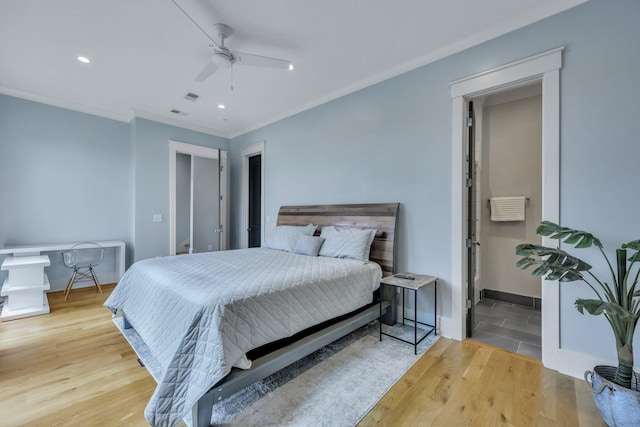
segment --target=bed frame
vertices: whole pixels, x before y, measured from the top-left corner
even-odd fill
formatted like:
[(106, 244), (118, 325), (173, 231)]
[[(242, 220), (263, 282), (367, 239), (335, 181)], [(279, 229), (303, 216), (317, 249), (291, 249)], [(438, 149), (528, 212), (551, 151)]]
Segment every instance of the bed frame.
[[(351, 315), (343, 316), (337, 323), (333, 323), (298, 340), (252, 361), (252, 367), (248, 370), (235, 369), (199, 399), (192, 409), (193, 426), (202, 427), (209, 426), (214, 404), (302, 358), (378, 318), (382, 312), (395, 311), (388, 308), (395, 308), (395, 302), (383, 301), (382, 308), (376, 303)], [(395, 241), (399, 203), (381, 204), (332, 205), (294, 206), (282, 206), (279, 212), (277, 225), (306, 225), (311, 223), (321, 226), (334, 225), (346, 228), (378, 229), (370, 253), (370, 259), (382, 266), (384, 276), (395, 273)]]

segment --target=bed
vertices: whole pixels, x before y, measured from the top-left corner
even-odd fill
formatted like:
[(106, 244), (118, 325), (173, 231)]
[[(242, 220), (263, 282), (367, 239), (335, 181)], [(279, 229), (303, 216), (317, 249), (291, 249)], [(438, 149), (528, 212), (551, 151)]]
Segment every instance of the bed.
[[(173, 425), (190, 413), (194, 426), (209, 425), (213, 404), (378, 317), (382, 306), (372, 301), (381, 276), (394, 273), (394, 248), (398, 204), (288, 206), (281, 208), (273, 237), (285, 231), (284, 239), (271, 238), (270, 247), (168, 257), (141, 261), (131, 267), (104, 304), (115, 313), (121, 311), (127, 328), (132, 326), (162, 369), (158, 385), (145, 411), (145, 416), (151, 425)], [(344, 240), (335, 239), (347, 233), (370, 236), (367, 260), (340, 257)], [(298, 248), (303, 240), (309, 242), (323, 241), (319, 256), (308, 256), (306, 247)], [(298, 232), (306, 235), (298, 239)]]

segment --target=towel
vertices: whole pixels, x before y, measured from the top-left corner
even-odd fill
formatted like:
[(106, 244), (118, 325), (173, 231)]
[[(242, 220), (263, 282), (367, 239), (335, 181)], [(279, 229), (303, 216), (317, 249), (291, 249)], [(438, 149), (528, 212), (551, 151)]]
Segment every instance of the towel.
[(526, 196), (515, 196), (513, 197), (493, 197), (490, 199), (491, 215), (491, 221), (499, 222), (512, 221), (525, 221), (525, 210)]

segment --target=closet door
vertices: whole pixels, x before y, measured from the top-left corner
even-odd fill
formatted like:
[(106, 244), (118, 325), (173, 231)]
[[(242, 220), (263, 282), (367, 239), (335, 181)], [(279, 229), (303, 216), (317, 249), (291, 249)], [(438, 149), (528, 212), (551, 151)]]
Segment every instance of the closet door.
[(220, 247), (220, 234), (221, 229), (220, 218), (220, 170), (219, 159), (191, 156), (191, 232), (192, 252), (218, 251)]
[(179, 255), (189, 253), (191, 248), (191, 155), (182, 153), (176, 153), (176, 172), (175, 176), (176, 190), (176, 209), (175, 216), (176, 242), (175, 253)]
[(170, 166), (170, 255), (224, 250), (227, 248), (226, 233), (228, 180), (227, 155), (226, 151), (169, 140)]

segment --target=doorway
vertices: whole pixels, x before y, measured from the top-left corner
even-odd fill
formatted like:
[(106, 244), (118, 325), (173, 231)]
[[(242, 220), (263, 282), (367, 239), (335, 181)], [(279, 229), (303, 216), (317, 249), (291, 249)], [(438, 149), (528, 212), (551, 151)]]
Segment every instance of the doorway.
[(175, 141), (170, 141), (170, 248), (171, 255), (225, 250), (227, 246), (226, 239), (226, 201), (227, 183), (226, 152), (217, 149), (187, 144)]
[(470, 112), (468, 146), (468, 163), (469, 193), (467, 198), (468, 228), (472, 244), (468, 246), (468, 279), (470, 304), (467, 321), (467, 335), (479, 341), (532, 357), (541, 359), (541, 283), (539, 278), (515, 267), (518, 258), (515, 254), (515, 246), (527, 242), (540, 244), (541, 240), (535, 231), (542, 218), (542, 86), (540, 81), (532, 84), (469, 99)]
[[(468, 100), (537, 82), (542, 83), (542, 200), (542, 219), (559, 223), (560, 155), (560, 74), (563, 46), (460, 79), (451, 82), (452, 144), (451, 190), (452, 194), (451, 267), (450, 307), (443, 307), (443, 315), (440, 321), (442, 335), (462, 341), (467, 336), (466, 317), (472, 300), (469, 296), (467, 284), (467, 261), (466, 240), (467, 234), (466, 189), (466, 154), (465, 150), (467, 105)], [(547, 367), (561, 370), (571, 362), (569, 353), (560, 348), (560, 306), (559, 287), (557, 282), (541, 281), (542, 295), (542, 362)], [(549, 237), (542, 237), (542, 244), (546, 246), (555, 244)], [(445, 294), (443, 302), (448, 303)]]
[(262, 161), (262, 157), (260, 153), (249, 158), (248, 184), (249, 198), (248, 214), (249, 218), (248, 237), (248, 248), (261, 247), (261, 231), (262, 227), (261, 220), (261, 201), (262, 195), (261, 191)]
[(265, 198), (265, 156), (266, 140), (246, 147), (241, 150), (242, 168), (241, 184), (242, 218), (242, 223), (240, 231), (240, 248), (257, 247), (264, 241), (265, 231), (265, 218), (264, 214)]

